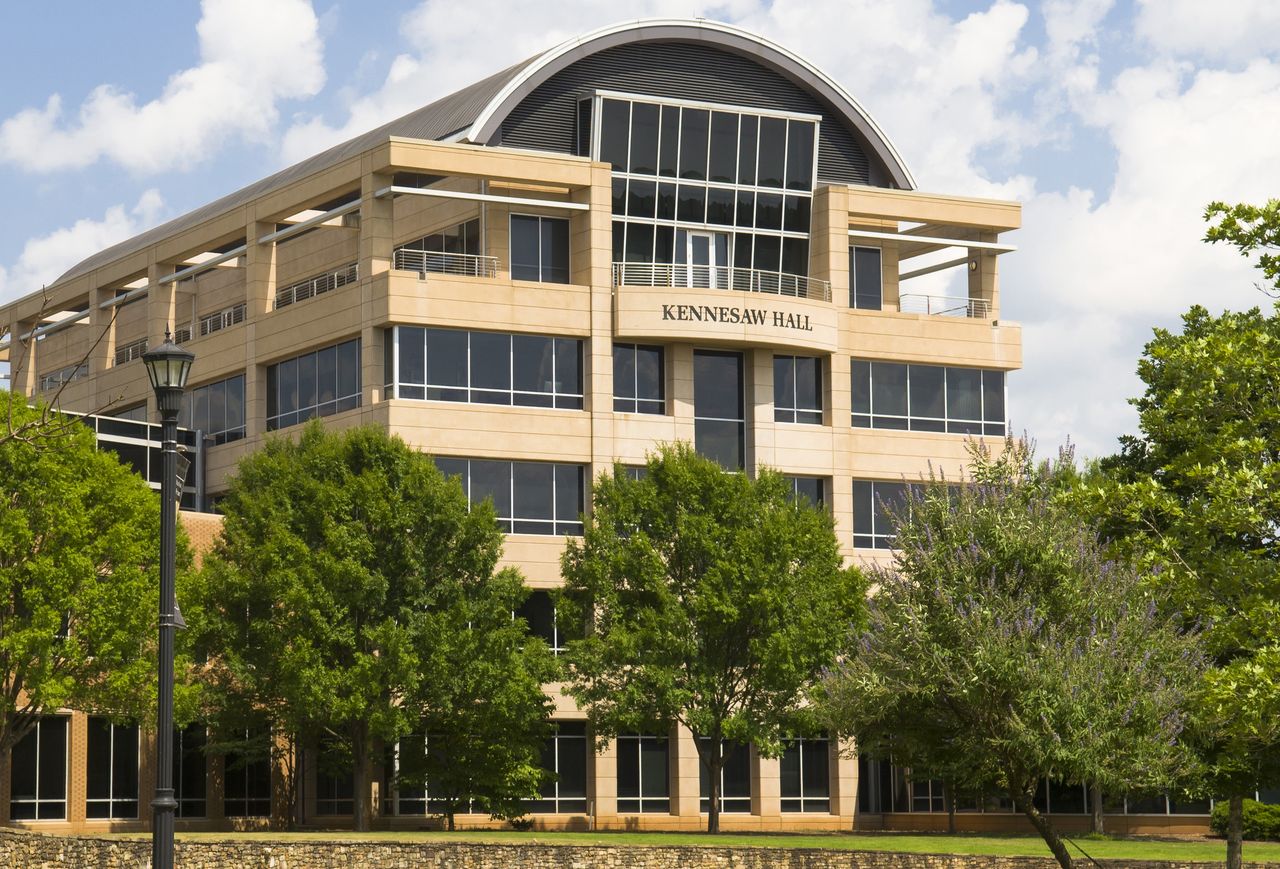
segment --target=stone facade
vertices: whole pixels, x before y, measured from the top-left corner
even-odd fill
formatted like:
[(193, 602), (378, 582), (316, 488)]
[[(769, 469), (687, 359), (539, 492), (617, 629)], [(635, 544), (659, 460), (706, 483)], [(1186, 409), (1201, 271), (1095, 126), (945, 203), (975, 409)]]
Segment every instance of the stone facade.
[[(658, 869), (768, 869), (773, 866), (794, 869), (1054, 869), (1056, 862), (1049, 858), (934, 855), (842, 850), (671, 846), (666, 847), (490, 844), (450, 842), (257, 841), (179, 841), (176, 846), (177, 869), (408, 869), (413, 866), (440, 869)], [(0, 829), (0, 865), (33, 869), (61, 867), (97, 867), (101, 869), (146, 869), (150, 861), (150, 841), (51, 835)], [(1099, 865), (1113, 869), (1204, 869), (1223, 863), (1101, 860)], [(1280, 869), (1277, 863), (1245, 863), (1246, 869)]]

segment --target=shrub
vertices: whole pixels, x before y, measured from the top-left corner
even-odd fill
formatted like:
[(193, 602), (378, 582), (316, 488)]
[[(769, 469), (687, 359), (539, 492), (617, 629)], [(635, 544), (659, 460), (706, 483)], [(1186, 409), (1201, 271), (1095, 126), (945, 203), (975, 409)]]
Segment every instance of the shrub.
[[(1280, 840), (1280, 805), (1270, 805), (1246, 799), (1243, 803), (1243, 839), (1248, 840)], [(1216, 803), (1211, 816), (1210, 825), (1212, 831), (1219, 836), (1226, 836), (1228, 823), (1228, 804), (1225, 800)]]

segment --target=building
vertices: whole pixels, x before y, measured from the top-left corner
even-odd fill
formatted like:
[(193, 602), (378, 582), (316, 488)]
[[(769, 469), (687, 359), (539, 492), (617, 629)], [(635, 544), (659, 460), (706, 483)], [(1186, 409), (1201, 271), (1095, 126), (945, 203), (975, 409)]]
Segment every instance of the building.
[[(732, 469), (772, 465), (794, 478), (796, 491), (830, 508), (849, 559), (883, 559), (893, 533), (874, 506), (930, 464), (961, 465), (965, 435), (1000, 438), (1007, 432), (1006, 374), (1021, 367), (1021, 328), (1001, 318), (998, 256), (1014, 249), (999, 236), (1020, 226), (1018, 204), (920, 192), (888, 137), (842, 87), (799, 56), (755, 35), (709, 21), (635, 21), (586, 34), (83, 261), (45, 290), (0, 309), (14, 390), (46, 398), (59, 387), (64, 408), (138, 421), (156, 416), (140, 355), (169, 329), (198, 356), (184, 425), (203, 434), (202, 478), (190, 494), (210, 510), (237, 461), (270, 434), (322, 416), (332, 425), (379, 424), (437, 458), (478, 500), (491, 495), (509, 534), (504, 555), (538, 591), (558, 586), (563, 535), (578, 533), (592, 477), (616, 461), (638, 465), (655, 442), (685, 439)], [(796, 740), (781, 760), (760, 759), (750, 748), (733, 750), (724, 777), (724, 829), (847, 829), (855, 824), (924, 827), (942, 824), (940, 788), (885, 763), (842, 756), (828, 739)], [(561, 780), (530, 808), (545, 827), (698, 828), (703, 789), (695, 744), (686, 731), (621, 737), (600, 755), (590, 753), (581, 714), (557, 693), (559, 731), (546, 756)], [(76, 712), (48, 719), (15, 755), (10, 782), (1, 781), (0, 820), (59, 829), (138, 829), (149, 823), (147, 734)], [(272, 811), (272, 771), (263, 765), (236, 769), (202, 753), (203, 730), (180, 734), (179, 828), (251, 825)], [(301, 814), (306, 823), (343, 824), (351, 814), (350, 784), (304, 767)], [(397, 790), (389, 777), (377, 799), (385, 826), (422, 826), (430, 794)], [(1203, 829), (1205, 821), (1165, 802), (1134, 807), (1131, 827)], [(961, 274), (955, 298), (914, 291), (913, 280), (950, 268)], [(559, 646), (550, 598), (534, 593), (526, 613), (535, 629)], [(971, 816), (976, 827), (1009, 824), (996, 804)], [(1083, 813), (1083, 796), (1054, 790), (1051, 802)]]

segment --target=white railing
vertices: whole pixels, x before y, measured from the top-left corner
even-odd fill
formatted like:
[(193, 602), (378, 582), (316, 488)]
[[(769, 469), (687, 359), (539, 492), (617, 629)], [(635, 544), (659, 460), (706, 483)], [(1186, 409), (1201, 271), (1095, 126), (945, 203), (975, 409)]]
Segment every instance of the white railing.
[(394, 250), (393, 261), (393, 268), (398, 270), (417, 271), (421, 277), (431, 273), (490, 278), (497, 277), (498, 257), (467, 254), (403, 249)]
[(787, 273), (723, 266), (655, 263), (615, 262), (613, 266), (615, 286), (636, 286), (726, 289), (748, 292), (757, 292), (831, 301), (830, 282)]
[(993, 315), (989, 300), (919, 294), (904, 294), (900, 296), (899, 311), (905, 313), (917, 313), (931, 315), (988, 319)]
[(275, 298), (274, 307), (278, 309), (303, 301), (333, 290), (357, 280), (357, 263), (351, 263), (336, 270), (319, 275), (278, 290)]
[(147, 339), (143, 338), (118, 347), (115, 352), (114, 365), (119, 366), (135, 359), (141, 358), (147, 349)]

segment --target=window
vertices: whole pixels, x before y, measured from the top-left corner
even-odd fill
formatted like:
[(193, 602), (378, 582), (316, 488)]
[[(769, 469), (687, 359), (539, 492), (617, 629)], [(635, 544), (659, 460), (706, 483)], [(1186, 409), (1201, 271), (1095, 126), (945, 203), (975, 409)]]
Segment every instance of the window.
[(243, 374), (196, 388), (183, 395), (179, 425), (185, 428), (202, 431), (209, 442), (218, 445), (245, 438), (245, 379)]
[(67, 716), (48, 716), (40, 718), (34, 728), (15, 745), (11, 752), (10, 818), (14, 820), (66, 819), (67, 769)]
[[(722, 764), (720, 790), (720, 811), (726, 813), (751, 813), (751, 778), (749, 746), (738, 743), (722, 742)], [(711, 790), (710, 775), (707, 766), (707, 760), (712, 744), (710, 738), (698, 739), (700, 779), (700, 811), (707, 814), (710, 810)]]
[(106, 415), (115, 419), (127, 420), (139, 422), (146, 422), (148, 418), (148, 411), (146, 401), (142, 403), (112, 411)]
[(386, 381), (390, 395), (401, 398), (568, 409), (583, 408), (582, 340), (519, 334), (481, 332), (400, 326), (387, 331), (385, 343)]
[(173, 773), (174, 795), (177, 802), (176, 818), (198, 818), (207, 816), (207, 789), (206, 758), (207, 730), (203, 724), (194, 723), (181, 730), (175, 729), (173, 740)]
[(826, 478), (805, 476), (787, 476), (786, 479), (791, 487), (793, 499), (800, 503), (806, 503), (813, 506), (821, 506), (825, 504), (825, 496), (827, 487)]
[(570, 283), (569, 253), (569, 223), (566, 219), (536, 216), (512, 215), (510, 221), (511, 279), (559, 283)]
[(565, 638), (559, 626), (557, 609), (550, 592), (543, 590), (532, 590), (515, 613), (517, 617), (524, 619), (531, 634), (543, 639), (554, 654), (559, 655), (564, 649)]
[(614, 343), (613, 348), (614, 403), (615, 412), (662, 414), (666, 412), (664, 393), (664, 354), (663, 347)]
[(539, 799), (525, 801), (525, 809), (532, 813), (585, 813), (587, 809), (586, 799), (588, 754), (585, 722), (555, 722), (555, 733), (544, 741), (541, 761), (543, 769), (553, 776), (542, 785)]
[(500, 524), (507, 533), (555, 535), (581, 535), (583, 531), (581, 516), (584, 510), (586, 470), (584, 465), (436, 457), (436, 464), (444, 474), (459, 477), (471, 504), (478, 504), (491, 499)]
[(826, 737), (796, 739), (786, 743), (780, 764), (781, 811), (786, 812), (829, 812), (830, 772), (829, 742)]
[(740, 471), (745, 465), (745, 423), (743, 358), (740, 353), (712, 351), (694, 351), (694, 393), (695, 449), (701, 454), (718, 462), (727, 469)]
[(314, 417), (323, 417), (359, 407), (361, 403), (361, 343), (359, 338), (270, 365), (267, 370), (267, 430), (275, 430), (304, 422)]
[(854, 546), (865, 548), (892, 548), (896, 525), (893, 513), (906, 500), (909, 484), (901, 482), (853, 480), (854, 509)]
[(394, 804), (396, 815), (424, 815), (427, 811), (427, 797), (425, 785), (427, 744), (424, 734), (412, 734), (400, 738), (396, 744), (393, 758)]
[(850, 308), (869, 310), (882, 310), (882, 251), (878, 248), (850, 247)]
[(351, 815), (354, 810), (354, 779), (349, 756), (330, 742), (326, 742), (321, 745), (317, 758), (316, 781), (316, 815)]
[(87, 721), (86, 780), (86, 818), (138, 818), (138, 791), (139, 731), (137, 725), (117, 725), (105, 718), (90, 716)]
[(634, 734), (617, 736), (617, 809), (619, 813), (666, 813), (670, 811), (669, 792), (669, 759), (668, 738), (659, 736)]
[(854, 359), (851, 366), (851, 423), (855, 427), (1002, 436), (1006, 433), (1005, 408), (1005, 374), (1000, 371), (902, 363), (876, 362)]
[(775, 422), (822, 424), (823, 418), (822, 359), (817, 357), (789, 356), (774, 355), (774, 390)]
[[(245, 751), (234, 751), (225, 755), (224, 795), (224, 817), (265, 817), (271, 814), (271, 762), (264, 753)], [(267, 740), (266, 734), (258, 734), (259, 740)], [(250, 734), (245, 733), (246, 740), (251, 739)]]
[(46, 391), (57, 388), (63, 384), (88, 376), (88, 367), (86, 363), (80, 363), (75, 365), (68, 366), (57, 371), (40, 376), (40, 391)]

